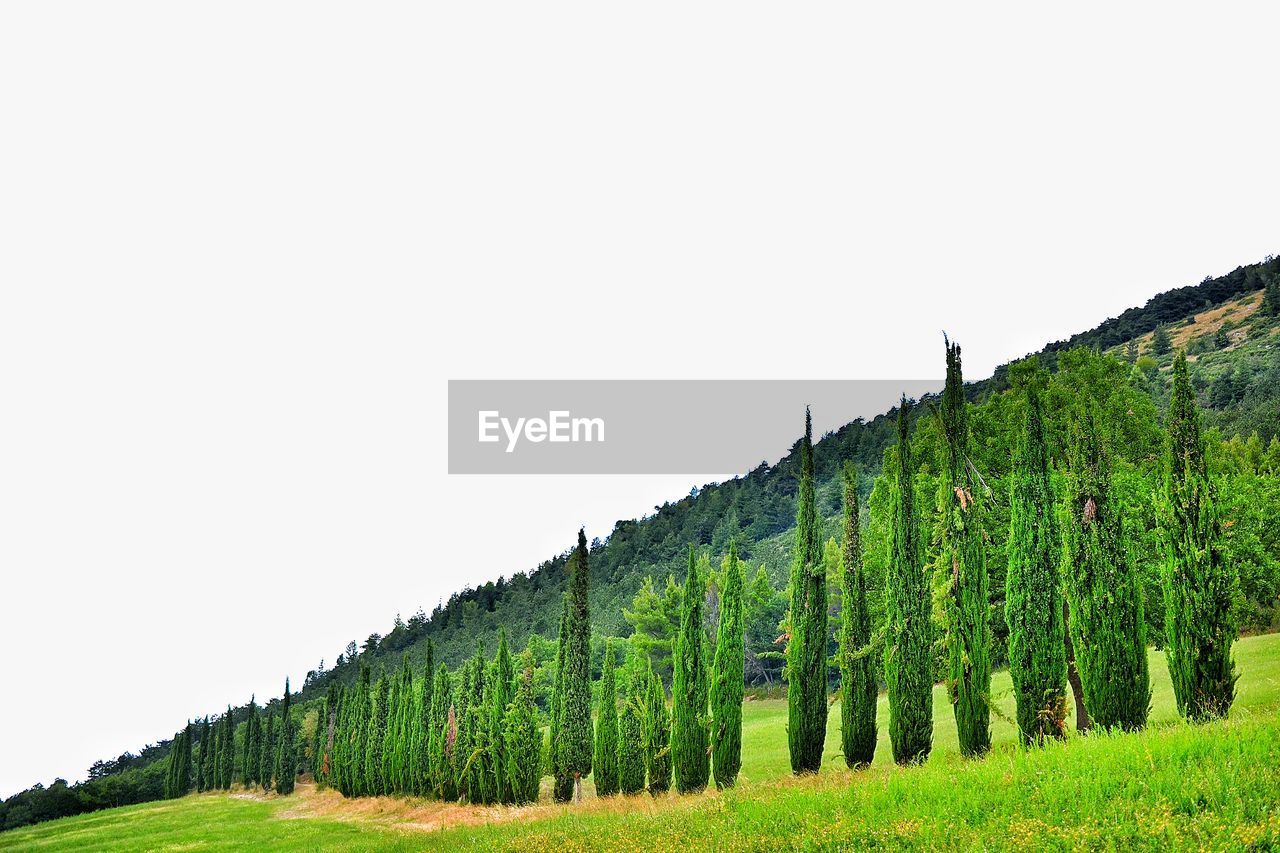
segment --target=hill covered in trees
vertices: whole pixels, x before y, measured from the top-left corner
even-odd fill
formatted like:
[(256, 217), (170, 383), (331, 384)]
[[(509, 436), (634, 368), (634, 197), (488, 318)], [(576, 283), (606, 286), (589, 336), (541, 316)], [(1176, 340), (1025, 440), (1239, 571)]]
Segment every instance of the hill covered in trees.
[[(1141, 573), (1150, 638), (1160, 643), (1163, 630), (1158, 571), (1160, 525), (1150, 498), (1158, 486), (1174, 349), (1188, 351), (1192, 378), (1207, 424), (1218, 429), (1209, 443), (1214, 471), (1231, 481), (1223, 496), (1231, 558), (1241, 568), (1241, 625), (1255, 631), (1276, 628), (1280, 587), (1280, 542), (1271, 520), (1280, 512), (1280, 439), (1280, 262), (1272, 259), (1169, 293), (1030, 357), (1053, 375), (1046, 392), (1046, 443), (1058, 457), (1067, 443), (1069, 402), (1082, 396), (1096, 400), (1115, 430), (1116, 490), (1125, 509), (1129, 547)], [(776, 643), (786, 606), (783, 592), (791, 556), (803, 444), (781, 460), (724, 483), (710, 484), (644, 518), (618, 522), (606, 540), (591, 543), (590, 634), (586, 665), (592, 678), (601, 671), (607, 636), (632, 637), (664, 679), (669, 681), (671, 652), (680, 615), (679, 584), (692, 564), (707, 585), (703, 616), (712, 644), (722, 580), (714, 569), (732, 541), (748, 569), (743, 597), (746, 640), (745, 681), (766, 688), (779, 680), (781, 646)], [(311, 671), (295, 702), (303, 709), (297, 734), (304, 769), (320, 718), (317, 707), (332, 686), (352, 687), (368, 671), (422, 670), (431, 656), (455, 669), (479, 647), (494, 649), (504, 628), (514, 649), (528, 648), (537, 712), (546, 713), (555, 673), (555, 642), (570, 574), (567, 551), (526, 572), (459, 592), (430, 612), (396, 620), (387, 634), (348, 644), (332, 669)], [(865, 516), (864, 552), (872, 625), (882, 625), (881, 590), (888, 560), (888, 485), (880, 474), (898, 438), (895, 412), (847, 425), (813, 444), (814, 563), (822, 541), (832, 549), (841, 538), (846, 465), (857, 471), (850, 483)], [(168, 741), (135, 756), (125, 755), (80, 786), (57, 785), (18, 795), (0, 807), (2, 826), (162, 796)], [(989, 530), (1008, 530), (1010, 461), (1013, 455), (1017, 398), (1008, 392), (1016, 363), (999, 368), (991, 378), (966, 385), (973, 458), (991, 505)], [(946, 438), (933, 414), (944, 401), (928, 399), (913, 408), (909, 428), (920, 464), (914, 476), (920, 530), (936, 540), (935, 498), (943, 481)], [(1004, 622), (1004, 535), (991, 538), (985, 557), (991, 569), (992, 663), (1005, 661), (1007, 632)], [(828, 642), (835, 646), (841, 601), (833, 595)], [(249, 736), (231, 725), (228, 743)], [(248, 718), (238, 707), (228, 711), (232, 722)], [(269, 713), (280, 713), (278, 700), (266, 706)]]

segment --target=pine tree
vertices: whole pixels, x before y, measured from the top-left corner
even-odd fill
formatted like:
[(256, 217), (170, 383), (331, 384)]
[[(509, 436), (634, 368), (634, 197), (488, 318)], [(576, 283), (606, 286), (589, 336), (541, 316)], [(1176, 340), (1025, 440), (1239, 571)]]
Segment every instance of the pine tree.
[(432, 681), (431, 717), (428, 734), (429, 776), (431, 795), (446, 802), (457, 797), (453, 781), (449, 720), (453, 705), (450, 674), (446, 665), (442, 663), (436, 669)]
[(589, 645), (590, 630), (588, 554), (584, 530), (579, 530), (577, 547), (571, 559), (569, 618), (562, 702), (559, 749), (561, 770), (574, 778), (573, 794), (575, 802), (581, 799), (581, 780), (590, 774), (592, 769), (593, 736), (591, 714), (590, 650)]
[(970, 757), (982, 755), (990, 748), (990, 599), (985, 537), (982, 518), (982, 492), (969, 455), (969, 431), (959, 345), (946, 341), (946, 383), (942, 398), (940, 424), (944, 438), (943, 469), (938, 500), (941, 545), (935, 570), (939, 586), (943, 629), (942, 643), (949, 666), (947, 686), (956, 721), (961, 754)]
[(567, 595), (562, 599), (563, 609), (560, 624), (556, 672), (553, 690), (550, 727), (549, 750), (551, 756), (550, 767), (551, 774), (554, 778), (553, 797), (557, 802), (567, 802), (573, 795), (573, 777), (564, 767), (560, 747), (563, 721), (565, 673), (568, 642), (569, 610), (569, 600)]
[(618, 758), (619, 791), (624, 794), (634, 794), (643, 791), (645, 786), (645, 774), (643, 732), (643, 713), (644, 693), (647, 687), (647, 655), (634, 643), (629, 643), (622, 691), (624, 695), (619, 717)]
[(801, 465), (794, 553), (790, 574), (790, 635), (786, 651), (786, 671), (788, 683), (788, 737), (791, 766), (794, 773), (817, 773), (820, 767), (826, 731), (827, 705), (828, 612), (826, 582), (816, 510), (814, 463), (810, 412), (806, 407), (805, 432), (800, 448)]
[(363, 774), (364, 790), (365, 795), (377, 796), (386, 793), (382, 769), (382, 754), (389, 713), (389, 680), (384, 670), (374, 685), (366, 734), (364, 740), (364, 770)]
[(276, 780), (276, 792), (283, 795), (292, 794), (296, 780), (296, 766), (295, 735), (291, 711), (291, 696), (288, 678), (287, 678), (282, 702), (279, 744), (277, 751)]
[(931, 597), (923, 568), (914, 499), (913, 463), (908, 424), (909, 403), (903, 396), (897, 416), (899, 440), (896, 450), (896, 476), (893, 493), (891, 548), (886, 591), (886, 628), (885, 669), (890, 715), (889, 730), (895, 761), (900, 764), (923, 762), (931, 750), (933, 729), (932, 712), (932, 663), (933, 629), (931, 619)]
[(219, 763), (218, 778), (220, 787), (224, 790), (229, 790), (233, 784), (235, 751), (234, 736), (235, 728), (232, 708), (228, 705), (227, 712), (222, 721), (221, 725), (222, 733), (218, 755)]
[(490, 770), (494, 778), (492, 784), (494, 795), (498, 802), (509, 804), (514, 802), (514, 792), (508, 773), (508, 763), (506, 755), (505, 720), (507, 710), (513, 699), (515, 675), (514, 668), (507, 641), (506, 626), (500, 628), (498, 650), (495, 658), (489, 706), (489, 726)]
[(1145, 725), (1150, 699), (1141, 583), (1125, 548), (1120, 503), (1112, 497), (1110, 460), (1091, 401), (1084, 401), (1076, 419), (1070, 448), (1064, 533), (1065, 585), (1071, 612), (1070, 630), (1088, 712), (1094, 724), (1103, 728), (1140, 729)]
[(1065, 736), (1067, 666), (1059, 563), (1061, 552), (1039, 386), (1043, 379), (1035, 373), (1025, 381), (1026, 411), (1023, 430), (1019, 438), (1010, 475), (1010, 528), (1006, 582), (1006, 621), (1008, 628), (1008, 654), (1022, 742), (1027, 745), (1044, 743), (1045, 739)]
[(668, 708), (665, 691), (661, 678), (653, 671), (650, 665), (642, 731), (645, 767), (648, 778), (648, 791), (655, 797), (666, 793), (670, 788), (672, 773), (671, 744), (671, 714)]
[(542, 735), (538, 725), (533, 683), (534, 673), (534, 661), (532, 653), (526, 649), (521, 658), (520, 675), (516, 683), (515, 693), (504, 714), (503, 732), (504, 748), (502, 757), (507, 789), (512, 803), (520, 805), (537, 802), (541, 773), (541, 757)]
[(720, 600), (716, 647), (714, 656), (711, 695), (712, 728), (711, 741), (714, 778), (718, 789), (734, 786), (741, 765), (742, 727), (742, 706), (744, 691), (744, 671), (743, 570), (737, 555), (736, 543), (731, 540), (729, 550), (722, 563), (721, 572), (724, 586)]
[(259, 764), (261, 776), (260, 783), (264, 791), (270, 791), (272, 787), (274, 767), (274, 759), (276, 746), (275, 723), (275, 713), (268, 713), (263, 731), (259, 760)]
[(616, 661), (613, 643), (607, 639), (600, 688), (600, 697), (597, 713), (597, 723), (594, 746), (593, 772), (597, 796), (612, 796), (619, 791), (618, 768), (618, 705), (616, 683)]
[(1197, 723), (1226, 715), (1233, 701), (1236, 676), (1231, 650), (1238, 633), (1233, 608), (1239, 585), (1238, 571), (1225, 552), (1214, 485), (1209, 475), (1194, 392), (1189, 381), (1185, 353), (1179, 351), (1174, 362), (1173, 391), (1168, 420), (1169, 448), (1166, 458), (1164, 525), (1168, 554), (1161, 573), (1165, 606), (1166, 657), (1180, 714)]
[(841, 690), (841, 728), (842, 750), (847, 766), (852, 768), (870, 765), (875, 752), (877, 733), (876, 722), (878, 687), (871, 656), (871, 619), (867, 596), (866, 572), (863, 565), (858, 511), (857, 475), (852, 462), (847, 462), (842, 471), (843, 497), (843, 527), (844, 543), (841, 558), (841, 623), (840, 646)]
[(705, 594), (705, 579), (699, 575), (696, 549), (691, 544), (689, 552), (689, 565), (682, 597), (680, 629), (674, 648), (673, 708), (672, 717), (671, 753), (677, 790), (682, 793), (699, 792), (705, 788), (710, 773), (708, 715), (708, 677), (704, 654), (703, 605)]

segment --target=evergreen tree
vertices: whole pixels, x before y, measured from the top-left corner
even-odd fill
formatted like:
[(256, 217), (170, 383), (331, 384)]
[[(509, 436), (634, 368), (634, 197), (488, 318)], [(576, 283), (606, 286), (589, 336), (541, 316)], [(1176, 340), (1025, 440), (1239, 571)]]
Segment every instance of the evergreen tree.
[(790, 635), (786, 651), (786, 671), (788, 683), (788, 738), (791, 766), (794, 773), (816, 773), (820, 768), (826, 730), (827, 702), (828, 611), (826, 581), (816, 509), (811, 417), (806, 406), (805, 430), (800, 449), (801, 465), (794, 551), (790, 574)]
[(390, 689), (389, 680), (384, 670), (374, 686), (368, 724), (364, 740), (364, 755), (363, 794), (377, 796), (385, 793), (382, 758), (385, 736), (389, 715), (389, 705)]
[(542, 736), (538, 723), (533, 684), (534, 672), (534, 660), (531, 652), (526, 649), (521, 658), (521, 671), (513, 698), (505, 712), (503, 729), (504, 747), (502, 758), (506, 780), (506, 789), (510, 791), (510, 802), (520, 805), (537, 802), (541, 773), (541, 754)]
[(573, 795), (573, 776), (564, 768), (560, 746), (563, 721), (564, 692), (567, 646), (568, 648), (569, 600), (567, 594), (563, 599), (563, 610), (560, 623), (557, 663), (552, 699), (549, 746), (551, 774), (554, 778), (553, 797), (557, 802), (567, 802)]
[(666, 793), (670, 788), (672, 773), (671, 746), (671, 714), (667, 706), (666, 695), (661, 678), (653, 671), (650, 665), (642, 731), (645, 767), (648, 778), (649, 793), (655, 797)]
[(616, 683), (616, 660), (612, 640), (606, 640), (602, 677), (600, 683), (600, 696), (597, 714), (597, 724), (594, 746), (593, 772), (597, 796), (612, 796), (619, 791), (618, 768), (618, 707)]
[(618, 758), (619, 789), (622, 794), (634, 794), (643, 791), (645, 786), (645, 770), (643, 736), (644, 694), (647, 688), (647, 655), (635, 644), (630, 643), (623, 687), (624, 698), (619, 715)]
[(291, 696), (288, 678), (286, 682), (281, 711), (281, 722), (275, 774), (276, 778), (275, 788), (277, 793), (287, 795), (293, 792), (296, 779), (296, 767), (295, 734), (291, 711)]
[(194, 732), (189, 721), (185, 728), (177, 734), (171, 744), (163, 794), (166, 799), (178, 798), (186, 795), (190, 791), (191, 771), (191, 740)]
[(232, 708), (228, 706), (226, 714), (221, 723), (222, 736), (219, 740), (220, 747), (218, 752), (219, 766), (218, 773), (219, 787), (225, 790), (229, 790), (233, 784), (235, 751), (234, 736), (235, 728)]
[(514, 803), (514, 792), (509, 776), (506, 756), (505, 719), (508, 707), (513, 699), (515, 677), (514, 668), (507, 641), (506, 626), (500, 628), (498, 650), (495, 658), (489, 707), (489, 747), (491, 752), (490, 771), (494, 777), (492, 785), (497, 801), (508, 804)]
[(982, 493), (969, 452), (969, 430), (959, 345), (946, 341), (946, 382), (941, 403), (940, 424), (944, 438), (943, 469), (938, 500), (941, 546), (935, 571), (942, 591), (940, 598), (943, 628), (943, 644), (949, 667), (947, 686), (956, 721), (961, 754), (972, 757), (984, 754), (990, 748), (990, 679), (991, 675), (989, 611), (990, 602), (985, 533), (983, 529), (981, 502)]
[(452, 762), (449, 720), (453, 705), (451, 688), (452, 682), (446, 665), (441, 663), (435, 671), (432, 682), (431, 714), (428, 733), (429, 775), (431, 796), (447, 801), (457, 798), (451, 771)]
[(323, 787), (333, 784), (334, 768), (334, 750), (343, 689), (341, 684), (335, 679), (331, 679), (317, 725), (316, 747), (313, 753), (314, 766), (313, 771), (317, 785)]
[(1164, 355), (1170, 352), (1172, 347), (1171, 339), (1167, 329), (1164, 325), (1156, 326), (1152, 340), (1151, 351), (1155, 356)]
[(705, 594), (705, 579), (699, 574), (696, 550), (691, 544), (689, 552), (689, 567), (683, 591), (680, 627), (674, 650), (673, 706), (671, 752), (677, 790), (683, 793), (699, 792), (705, 788), (710, 772), (708, 719), (708, 678), (704, 655), (703, 605)]
[(389, 677), (387, 719), (387, 725), (383, 734), (382, 755), (383, 794), (402, 794), (401, 779), (400, 752), (403, 718), (403, 705), (407, 694), (404, 688), (404, 677), (408, 669), (407, 654), (402, 654), (402, 667), (400, 673)]
[(931, 750), (933, 726), (932, 717), (932, 661), (933, 631), (931, 619), (931, 597), (923, 568), (914, 499), (913, 463), (908, 425), (908, 402), (903, 396), (897, 416), (899, 440), (896, 450), (896, 476), (893, 491), (891, 547), (886, 594), (886, 627), (885, 670), (890, 712), (889, 732), (895, 761), (900, 764), (923, 762)]
[(711, 688), (711, 708), (712, 720), (711, 743), (714, 778), (718, 789), (734, 786), (741, 765), (742, 727), (742, 706), (744, 691), (744, 675), (743, 569), (737, 555), (736, 543), (731, 539), (728, 553), (722, 563), (723, 591), (720, 600), (717, 639), (713, 662), (713, 676)]
[(1173, 394), (1168, 417), (1169, 450), (1166, 457), (1164, 524), (1168, 553), (1162, 574), (1165, 608), (1166, 655), (1179, 712), (1196, 723), (1226, 715), (1233, 701), (1236, 676), (1231, 650), (1238, 633), (1233, 611), (1239, 584), (1238, 571), (1225, 552), (1215, 488), (1208, 471), (1195, 396), (1188, 377), (1185, 353), (1179, 351), (1174, 362)]
[(841, 558), (841, 618), (840, 651), (841, 687), (841, 734), (842, 750), (847, 766), (853, 768), (870, 764), (875, 752), (877, 733), (876, 715), (878, 690), (876, 676), (871, 658), (871, 619), (867, 596), (867, 580), (862, 558), (856, 471), (852, 462), (847, 462), (842, 470), (844, 543)]
[(213, 767), (213, 732), (207, 714), (200, 726), (200, 753), (196, 771), (196, 788), (199, 793), (212, 789)]
[(1065, 585), (1071, 612), (1070, 630), (1088, 711), (1093, 723), (1104, 728), (1139, 729), (1144, 727), (1150, 703), (1150, 694), (1141, 585), (1125, 547), (1120, 502), (1112, 496), (1110, 460), (1091, 401), (1085, 401), (1075, 423), (1070, 449), (1064, 533)]
[(258, 768), (260, 729), (260, 717), (255, 697), (251, 695), (251, 700), (246, 712), (245, 731), (242, 758), (242, 776), (243, 784), (247, 787), (257, 784), (259, 773)]
[(429, 796), (431, 792), (430, 751), (429, 741), (433, 714), (432, 699), (434, 692), (434, 643), (428, 639), (421, 689), (418, 695), (411, 732), (408, 774), (412, 782), (412, 792), (419, 796)]
[(268, 713), (263, 731), (259, 760), (259, 764), (261, 776), (260, 783), (264, 791), (271, 791), (274, 772), (276, 742), (275, 725), (275, 713)]
[(1026, 412), (1010, 475), (1010, 528), (1006, 582), (1006, 623), (1008, 627), (1008, 655), (1022, 743), (1030, 745), (1065, 736), (1067, 660), (1064, 639), (1063, 602), (1058, 564), (1061, 554), (1039, 385), (1044, 379), (1035, 373), (1025, 381)]
[(591, 715), (590, 649), (589, 644), (590, 630), (588, 553), (584, 530), (579, 530), (577, 547), (571, 559), (569, 618), (562, 701), (559, 751), (562, 771), (574, 778), (573, 796), (576, 802), (581, 799), (581, 780), (590, 774), (592, 769), (593, 736)]
[(1265, 288), (1263, 301), (1261, 305), (1261, 309), (1264, 315), (1272, 317), (1280, 317), (1280, 276), (1273, 274), (1270, 282)]
[(493, 802), (492, 779), (489, 770), (490, 753), (488, 740), (489, 730), (489, 707), (487, 703), (489, 688), (483, 647), (477, 642), (477, 651), (470, 664), (471, 675), (469, 696), (461, 730), (464, 735), (461, 741), (464, 745), (461, 754), (464, 764), (464, 775), (466, 782), (465, 796), (471, 803), (486, 804)]

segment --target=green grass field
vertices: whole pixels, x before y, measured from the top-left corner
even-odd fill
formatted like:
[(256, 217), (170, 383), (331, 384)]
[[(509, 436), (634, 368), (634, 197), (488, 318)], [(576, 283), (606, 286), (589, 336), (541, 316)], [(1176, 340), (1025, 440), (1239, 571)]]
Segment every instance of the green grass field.
[(0, 834), (0, 848), (61, 850), (215, 849), (362, 850), (436, 849), (599, 850), (742, 850), (883, 848), (1160, 849), (1266, 850), (1280, 847), (1280, 635), (1247, 638), (1238, 643), (1239, 695), (1230, 720), (1194, 728), (1178, 722), (1163, 656), (1152, 653), (1153, 706), (1149, 730), (1141, 734), (1076, 738), (1041, 750), (1023, 751), (1016, 744), (1008, 675), (998, 673), (993, 684), (1000, 710), (993, 723), (994, 751), (984, 761), (966, 761), (958, 755), (951, 712), (940, 689), (935, 690), (935, 750), (925, 767), (894, 768), (885, 734), (887, 709), (880, 701), (881, 741), (874, 766), (858, 773), (846, 770), (838, 755), (838, 708), (832, 711), (825, 769), (817, 778), (792, 779), (787, 756), (784, 701), (749, 702), (744, 713), (743, 771), (737, 790), (691, 797), (591, 799), (577, 806), (539, 805), (525, 808), (473, 807), (386, 798), (352, 801), (303, 785), (295, 797), (275, 799), (235, 793), (194, 795), (181, 800), (110, 810)]

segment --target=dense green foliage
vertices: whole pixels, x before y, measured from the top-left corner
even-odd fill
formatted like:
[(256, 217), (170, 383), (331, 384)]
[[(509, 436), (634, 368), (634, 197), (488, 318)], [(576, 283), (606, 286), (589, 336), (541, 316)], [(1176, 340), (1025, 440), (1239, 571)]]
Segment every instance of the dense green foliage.
[(1110, 454), (1092, 401), (1083, 401), (1074, 423), (1065, 510), (1065, 585), (1072, 613), (1070, 628), (1077, 662), (1083, 683), (1085, 700), (1093, 724), (1106, 728), (1138, 729), (1145, 725), (1150, 702), (1150, 696), (1142, 590), (1123, 539), (1122, 505), (1113, 490)]
[(619, 715), (618, 760), (619, 790), (624, 794), (635, 794), (644, 790), (646, 776), (643, 733), (644, 725), (644, 693), (647, 687), (648, 665), (634, 648), (628, 657), (623, 701)]
[(811, 416), (806, 407), (805, 429), (801, 444), (801, 465), (793, 556), (790, 574), (789, 616), (790, 628), (786, 651), (789, 711), (788, 732), (793, 773), (811, 773), (819, 771), (826, 732), (827, 706), (828, 611), (826, 581), (826, 567), (823, 560), (816, 508), (814, 463)]
[(1224, 547), (1214, 485), (1209, 477), (1199, 417), (1188, 375), (1185, 353), (1178, 353), (1174, 363), (1173, 393), (1168, 419), (1169, 450), (1166, 478), (1166, 513), (1165, 534), (1170, 551), (1162, 573), (1166, 611), (1165, 640), (1169, 668), (1180, 712), (1190, 719), (1201, 721), (1226, 714), (1234, 698), (1235, 672), (1230, 650), (1237, 635), (1234, 607), (1239, 585), (1237, 568), (1228, 562)]
[(591, 774), (593, 752), (591, 711), (589, 577), (588, 551), (584, 530), (579, 529), (577, 546), (571, 564), (571, 578), (569, 600), (569, 616), (564, 665), (565, 670), (558, 749), (560, 753), (560, 768), (575, 779), (575, 796), (579, 795), (581, 779)]
[(593, 765), (593, 775), (597, 796), (609, 796), (619, 792), (618, 762), (619, 730), (618, 701), (616, 683), (616, 662), (613, 643), (607, 641), (597, 709)]
[(843, 548), (840, 561), (841, 621), (839, 646), (840, 662), (841, 748), (847, 767), (869, 765), (874, 755), (877, 736), (876, 714), (878, 681), (874, 666), (870, 611), (867, 598), (867, 583), (861, 547), (856, 467), (849, 462), (842, 472), (844, 492), (843, 527)]
[(525, 804), (537, 801), (541, 770), (542, 735), (538, 723), (533, 693), (534, 664), (532, 654), (526, 651), (521, 658), (520, 672), (514, 696), (504, 718), (505, 753), (504, 757), (506, 780), (511, 792), (511, 801), (516, 804)]
[(648, 674), (642, 732), (645, 764), (649, 792), (656, 797), (669, 791), (672, 775), (671, 742), (671, 712), (668, 706), (666, 694), (661, 678), (651, 669)]
[(674, 649), (673, 704), (670, 748), (676, 787), (682, 793), (697, 792), (706, 787), (710, 771), (708, 709), (708, 678), (705, 658), (706, 650), (703, 627), (703, 606), (706, 589), (704, 577), (700, 574), (696, 550), (690, 545), (688, 571), (682, 595), (680, 630)]
[(904, 397), (898, 411), (899, 441), (896, 450), (896, 477), (893, 488), (891, 547), (886, 596), (885, 676), (888, 690), (890, 718), (889, 729), (895, 761), (901, 764), (922, 761), (928, 756), (932, 745), (933, 724), (931, 696), (933, 682), (931, 653), (934, 633), (930, 613), (930, 597), (923, 567), (914, 499), (913, 459), (908, 424), (908, 403)]
[(721, 573), (723, 588), (719, 604), (719, 616), (711, 688), (711, 749), (714, 779), (718, 788), (733, 787), (741, 766), (742, 703), (744, 691), (743, 576), (742, 565), (737, 556), (736, 546), (731, 540), (729, 551), (722, 564)]
[(1042, 374), (1032, 373), (1025, 378), (1025, 415), (1010, 479), (1010, 524), (1006, 600), (1009, 668), (1016, 700), (1018, 725), (1025, 744), (1041, 744), (1047, 738), (1065, 736), (1067, 662), (1064, 637), (1062, 585), (1059, 570), (1061, 550), (1039, 384), (1043, 382)]
[(286, 681), (281, 710), (281, 726), (275, 767), (276, 787), (277, 793), (287, 795), (294, 791), (296, 776), (296, 751), (294, 722), (291, 710), (291, 696), (288, 678)]

